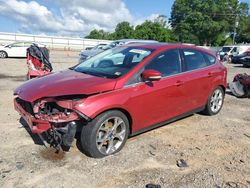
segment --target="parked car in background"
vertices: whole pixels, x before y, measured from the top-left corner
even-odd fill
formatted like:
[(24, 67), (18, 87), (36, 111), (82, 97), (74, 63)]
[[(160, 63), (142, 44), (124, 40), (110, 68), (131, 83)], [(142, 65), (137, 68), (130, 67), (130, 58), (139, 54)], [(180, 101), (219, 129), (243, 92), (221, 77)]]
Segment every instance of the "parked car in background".
[(240, 55), (247, 51), (250, 51), (250, 44), (239, 44), (235, 45), (223, 46), (221, 50), (218, 53), (219, 59), (222, 60), (226, 60), (230, 62), (231, 62), (232, 58), (233, 57), (237, 55)]
[[(28, 48), (34, 43), (30, 42), (14, 42), (16, 43), (12, 43), (4, 46), (0, 46), (0, 58), (15, 57), (27, 57), (27, 48)], [(45, 46), (41, 44), (37, 44), (40, 46), (38, 47), (43, 47)]]
[(250, 51), (246, 51), (248, 52), (245, 52), (239, 55), (237, 55), (233, 57), (232, 58), (231, 63), (238, 64), (243, 64), (243, 63), (246, 58), (250, 58)]
[(15, 108), (27, 122), (33, 133), (47, 135), (49, 143), (54, 147), (63, 146), (70, 147), (78, 129), (82, 133), (79, 137), (82, 149), (88, 156), (100, 158), (116, 153), (122, 149), (128, 137), (184, 117), (200, 111), (208, 115), (215, 115), (222, 109), (227, 83), (227, 71), (213, 52), (198, 47), (179, 44), (140, 44), (136, 43), (109, 49), (70, 69), (31, 80), (18, 87), (14, 92), (15, 97), (14, 102)]
[(248, 54), (249, 55), (242, 58), (242, 63), (244, 67), (250, 67), (250, 55)]
[[(102, 49), (105, 45), (106, 47), (107, 43), (105, 44), (106, 43), (103, 43), (99, 44), (93, 47), (86, 47), (85, 50), (89, 50)], [(84, 51), (83, 49), (82, 51)]]
[(150, 40), (146, 40), (130, 39), (120, 39), (122, 40), (118, 40), (114, 41), (107, 45), (103, 47), (101, 48), (103, 49), (99, 49), (87, 50), (83, 51), (80, 53), (80, 57), (79, 61), (80, 63), (91, 57), (92, 57), (106, 50), (113, 48), (117, 46), (126, 45), (124, 44), (139, 43), (158, 43), (158, 41)]

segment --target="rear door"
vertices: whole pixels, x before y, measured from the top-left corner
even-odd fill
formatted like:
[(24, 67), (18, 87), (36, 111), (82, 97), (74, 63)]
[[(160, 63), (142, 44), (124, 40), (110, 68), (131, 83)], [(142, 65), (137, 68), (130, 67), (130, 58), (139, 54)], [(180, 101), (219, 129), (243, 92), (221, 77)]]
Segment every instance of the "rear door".
[[(184, 68), (183, 79), (185, 84), (183, 86), (186, 93), (187, 100), (185, 103), (185, 108), (191, 110), (192, 110), (196, 109), (205, 105), (210, 94), (212, 89), (211, 87), (213, 86), (212, 81), (215, 75), (215, 67), (212, 65), (216, 62), (216, 58), (210, 59), (211, 63), (209, 65), (209, 61), (208, 59), (203, 52), (197, 50), (191, 49), (183, 49), (182, 52), (183, 50), (182, 56), (183, 54)], [(208, 55), (212, 57), (211, 58), (214, 56)]]

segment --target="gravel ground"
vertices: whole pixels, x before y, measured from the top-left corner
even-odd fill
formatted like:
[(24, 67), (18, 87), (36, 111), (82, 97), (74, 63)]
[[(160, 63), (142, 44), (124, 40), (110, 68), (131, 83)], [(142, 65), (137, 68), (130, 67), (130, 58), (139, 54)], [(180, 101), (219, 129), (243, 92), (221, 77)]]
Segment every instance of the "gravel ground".
[[(69, 152), (56, 154), (54, 150), (35, 144), (29, 134), (20, 122), (20, 118), (13, 108), (13, 89), (24, 82), (27, 69), (25, 59), (12, 59), (0, 59), (0, 174), (0, 187), (95, 187), (131, 187), (140, 188), (149, 183), (159, 184), (163, 187), (183, 187), (236, 188), (245, 188), (250, 187), (250, 99), (238, 99), (230, 94), (226, 95), (224, 107), (218, 115), (211, 117), (196, 114), (162, 127), (129, 139), (122, 151), (114, 155), (101, 159), (93, 159), (86, 156), (79, 151), (75, 143)], [(51, 59), (55, 71), (64, 69), (77, 63), (78, 57), (78, 52), (59, 52), (51, 51)], [(228, 64), (228, 78), (230, 82), (236, 73), (250, 73), (250, 69), (235, 65)]]

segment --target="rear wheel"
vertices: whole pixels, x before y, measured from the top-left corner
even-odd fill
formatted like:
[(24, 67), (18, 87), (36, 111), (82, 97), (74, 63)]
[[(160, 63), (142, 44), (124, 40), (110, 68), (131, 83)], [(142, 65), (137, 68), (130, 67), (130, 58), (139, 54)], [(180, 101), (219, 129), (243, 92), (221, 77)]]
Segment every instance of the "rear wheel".
[(7, 54), (5, 51), (0, 51), (0, 58), (7, 58), (8, 55)]
[(223, 105), (224, 99), (225, 94), (223, 89), (220, 86), (216, 88), (212, 93), (209, 98), (205, 108), (203, 112), (205, 113), (203, 114), (210, 115), (214, 115), (218, 113), (221, 109)]
[(103, 113), (98, 116), (82, 128), (81, 137), (81, 143), (83, 152), (89, 156), (96, 158), (104, 157), (116, 153), (122, 149), (127, 139), (129, 131), (129, 122), (126, 116), (121, 112), (116, 110), (112, 110)]

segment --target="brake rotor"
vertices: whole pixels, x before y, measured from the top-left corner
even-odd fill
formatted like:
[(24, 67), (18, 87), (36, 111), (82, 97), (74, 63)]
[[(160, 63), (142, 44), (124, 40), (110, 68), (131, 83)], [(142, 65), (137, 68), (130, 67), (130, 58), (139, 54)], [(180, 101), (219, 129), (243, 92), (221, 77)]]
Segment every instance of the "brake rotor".
[(112, 128), (113, 127), (113, 123), (109, 121), (108, 124), (108, 128)]

